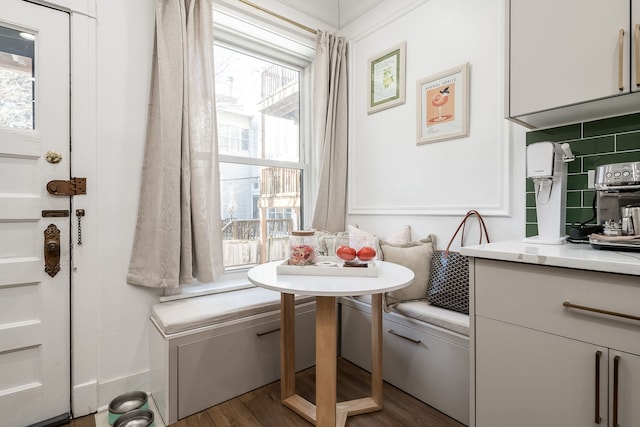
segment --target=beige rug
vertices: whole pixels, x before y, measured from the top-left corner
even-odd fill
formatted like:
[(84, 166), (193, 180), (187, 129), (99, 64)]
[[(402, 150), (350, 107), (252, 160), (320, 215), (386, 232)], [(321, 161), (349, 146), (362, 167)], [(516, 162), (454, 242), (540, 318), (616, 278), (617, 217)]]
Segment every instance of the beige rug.
[[(96, 413), (95, 418), (96, 427), (110, 427), (108, 420), (108, 409), (104, 409), (106, 410)], [(153, 410), (154, 416), (154, 427), (166, 427), (162, 420), (160, 416), (154, 401), (150, 395), (149, 398), (149, 409)]]

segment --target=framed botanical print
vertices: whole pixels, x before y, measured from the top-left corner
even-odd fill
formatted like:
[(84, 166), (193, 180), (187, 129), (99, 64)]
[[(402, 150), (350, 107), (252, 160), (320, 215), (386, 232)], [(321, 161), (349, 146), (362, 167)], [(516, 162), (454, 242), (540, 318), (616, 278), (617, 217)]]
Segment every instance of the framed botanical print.
[(376, 55), (369, 59), (368, 78), (368, 114), (369, 114), (405, 103), (405, 68), (406, 42), (402, 42)]

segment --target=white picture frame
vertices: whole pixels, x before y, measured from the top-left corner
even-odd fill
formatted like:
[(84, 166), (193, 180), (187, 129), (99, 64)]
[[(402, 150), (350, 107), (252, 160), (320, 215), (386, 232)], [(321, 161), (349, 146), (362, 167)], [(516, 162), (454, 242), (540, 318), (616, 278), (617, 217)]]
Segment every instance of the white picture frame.
[(368, 89), (367, 112), (370, 114), (405, 103), (405, 89), (406, 43), (404, 41), (370, 58), (368, 62)]
[(417, 81), (416, 109), (417, 113), (417, 145), (469, 136), (469, 62), (440, 73), (422, 79)]

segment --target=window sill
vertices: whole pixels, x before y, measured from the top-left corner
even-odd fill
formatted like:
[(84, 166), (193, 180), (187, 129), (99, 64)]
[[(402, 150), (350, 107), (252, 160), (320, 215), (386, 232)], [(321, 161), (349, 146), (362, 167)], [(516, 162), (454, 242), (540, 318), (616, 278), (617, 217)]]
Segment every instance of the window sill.
[(203, 284), (197, 284), (182, 287), (180, 293), (171, 295), (165, 295), (160, 297), (160, 302), (164, 302), (212, 294), (226, 292), (256, 287), (247, 280), (247, 271), (242, 271), (226, 274), (215, 282)]

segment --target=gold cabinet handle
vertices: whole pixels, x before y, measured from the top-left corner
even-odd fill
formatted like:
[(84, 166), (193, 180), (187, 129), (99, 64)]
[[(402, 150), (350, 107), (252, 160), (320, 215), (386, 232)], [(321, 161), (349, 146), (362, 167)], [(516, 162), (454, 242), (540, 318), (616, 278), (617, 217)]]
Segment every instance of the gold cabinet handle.
[(618, 71), (618, 89), (622, 92), (624, 88), (623, 79), (623, 67), (624, 45), (624, 30), (620, 28), (619, 32), (618, 45), (619, 50), (618, 55), (619, 68)]
[(602, 419), (600, 415), (600, 360), (602, 355), (602, 351), (596, 351), (595, 356), (595, 420), (595, 424), (600, 424)]
[(636, 86), (640, 86), (640, 24), (636, 24), (634, 28), (634, 36), (635, 58), (635, 82)]
[(569, 308), (586, 311), (617, 317), (633, 320), (640, 321), (640, 316), (631, 315), (629, 314), (616, 312), (597, 308), (585, 306), (574, 304), (568, 301), (564, 301), (562, 305), (567, 308)]

